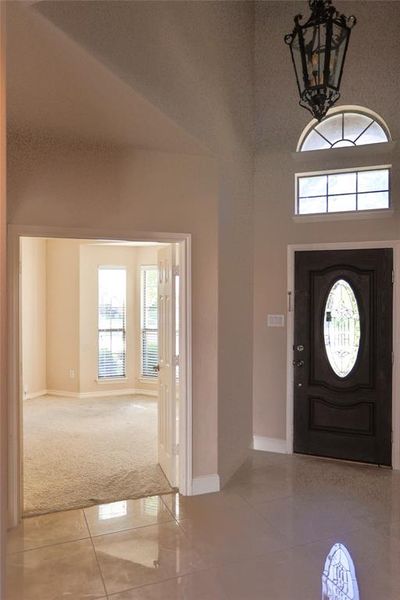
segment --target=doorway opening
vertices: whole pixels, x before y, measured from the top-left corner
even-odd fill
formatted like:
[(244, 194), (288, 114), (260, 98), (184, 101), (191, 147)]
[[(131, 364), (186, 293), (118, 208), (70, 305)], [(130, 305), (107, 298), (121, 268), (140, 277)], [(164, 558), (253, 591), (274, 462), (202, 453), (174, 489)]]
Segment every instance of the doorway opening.
[(12, 523), (17, 523), (20, 517), (167, 493), (177, 489), (184, 494), (190, 493), (188, 447), (189, 438), (187, 408), (190, 374), (190, 343), (188, 339), (189, 239), (173, 240), (160, 239), (130, 240), (27, 235), (20, 232), (15, 237), (13, 263), (18, 255), (19, 273), (12, 290), (19, 300), (15, 323), (19, 343), (14, 348), (16, 374), (10, 424), (16, 435), (10, 458)]

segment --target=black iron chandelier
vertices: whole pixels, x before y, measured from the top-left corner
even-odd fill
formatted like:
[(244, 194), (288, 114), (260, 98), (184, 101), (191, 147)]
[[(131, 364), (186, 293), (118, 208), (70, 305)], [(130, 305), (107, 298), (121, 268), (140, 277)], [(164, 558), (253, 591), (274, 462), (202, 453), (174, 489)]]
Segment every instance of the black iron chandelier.
[(292, 33), (285, 36), (285, 41), (290, 47), (300, 98), (299, 104), (311, 112), (318, 121), (322, 120), (331, 106), (341, 97), (339, 91), (348, 44), (352, 27), (357, 23), (354, 16), (346, 17), (340, 14), (331, 3), (331, 0), (309, 0), (311, 15), (307, 22), (301, 25), (302, 15), (297, 15), (294, 19), (295, 25)]

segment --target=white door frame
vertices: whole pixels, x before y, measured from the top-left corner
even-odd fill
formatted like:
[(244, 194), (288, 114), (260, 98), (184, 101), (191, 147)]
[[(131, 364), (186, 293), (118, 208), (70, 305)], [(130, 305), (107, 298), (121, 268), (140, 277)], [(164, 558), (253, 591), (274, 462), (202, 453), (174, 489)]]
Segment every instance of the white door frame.
[(179, 415), (179, 492), (184, 495), (191, 495), (193, 490), (192, 473), (192, 333), (191, 235), (178, 233), (143, 232), (100, 229), (42, 226), (8, 225), (8, 282), (9, 322), (8, 357), (9, 361), (8, 408), (8, 498), (9, 513), (8, 518), (10, 528), (16, 526), (22, 517), (23, 510), (22, 445), (21, 343), (20, 237), (26, 237), (128, 241), (149, 241), (169, 243), (179, 243), (179, 262), (181, 271), (180, 300), (180, 363), (181, 369)]
[(287, 275), (288, 300), (287, 315), (287, 388), (286, 411), (286, 443), (287, 453), (293, 454), (294, 414), (294, 375), (293, 370), (294, 320), (295, 259), (295, 251), (302, 251), (338, 250), (392, 248), (393, 254), (394, 283), (393, 288), (393, 347), (394, 359), (392, 377), (392, 469), (400, 470), (400, 366), (399, 362), (400, 340), (400, 319), (399, 315), (400, 305), (400, 241), (387, 241), (360, 242), (317, 243), (313, 244), (300, 244), (288, 245), (287, 262), (288, 266)]

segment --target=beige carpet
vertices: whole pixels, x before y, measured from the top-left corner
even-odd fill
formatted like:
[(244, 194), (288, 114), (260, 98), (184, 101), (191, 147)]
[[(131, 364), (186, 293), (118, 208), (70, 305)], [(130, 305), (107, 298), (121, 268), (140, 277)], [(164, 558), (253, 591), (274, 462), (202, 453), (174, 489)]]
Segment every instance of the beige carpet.
[(25, 400), (23, 404), (24, 432), (24, 507), (25, 515), (39, 514), (125, 499), (171, 492), (171, 488), (157, 462), (157, 406), (154, 398), (130, 396), (84, 399), (45, 396), (31, 400)]

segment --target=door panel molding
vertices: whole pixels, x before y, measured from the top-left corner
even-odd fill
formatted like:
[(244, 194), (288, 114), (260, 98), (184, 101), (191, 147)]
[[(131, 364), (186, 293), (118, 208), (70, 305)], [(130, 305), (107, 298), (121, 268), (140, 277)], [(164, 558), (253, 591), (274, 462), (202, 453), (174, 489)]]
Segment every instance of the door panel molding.
[(287, 290), (288, 294), (287, 307), (287, 371), (286, 400), (286, 453), (293, 453), (293, 413), (294, 405), (293, 401), (294, 391), (293, 377), (294, 373), (293, 360), (294, 328), (294, 308), (290, 299), (294, 297), (295, 257), (295, 252), (300, 251), (345, 250), (368, 249), (389, 248), (393, 249), (393, 270), (394, 274), (393, 295), (393, 353), (394, 357), (392, 375), (392, 468), (400, 471), (400, 366), (399, 362), (400, 354), (400, 240), (389, 240), (383, 241), (341, 242), (305, 244), (292, 244), (287, 246)]
[[(373, 424), (375, 407), (373, 403), (368, 401), (359, 401), (346, 405), (342, 405), (319, 397), (309, 396), (309, 415), (310, 429), (322, 431), (336, 432), (341, 434), (374, 435), (374, 430)], [(370, 427), (364, 427), (358, 426), (343, 428), (339, 425), (329, 424), (321, 422), (317, 422), (318, 416), (323, 422), (324, 418), (335, 419), (335, 411), (345, 411), (354, 413), (354, 421), (358, 424), (362, 425), (363, 421), (367, 423)], [(319, 416), (317, 413), (319, 408)]]

